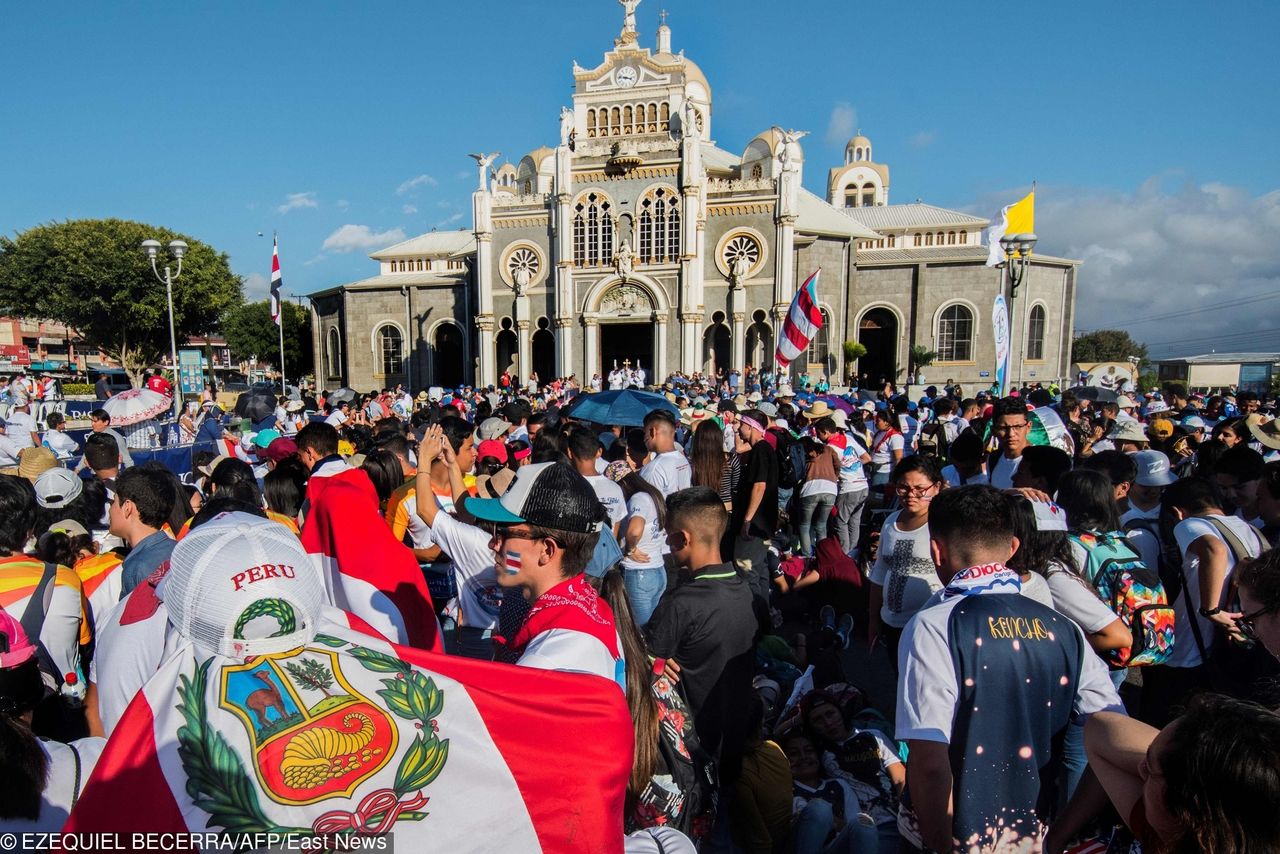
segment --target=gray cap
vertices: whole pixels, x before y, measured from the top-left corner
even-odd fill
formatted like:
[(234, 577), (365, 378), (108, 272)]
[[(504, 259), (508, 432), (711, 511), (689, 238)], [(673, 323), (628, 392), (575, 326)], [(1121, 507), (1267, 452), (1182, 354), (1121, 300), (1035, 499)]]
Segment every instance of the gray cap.
[(480, 440), (500, 439), (506, 436), (512, 425), (504, 419), (497, 417), (491, 417), (486, 419), (479, 425), (478, 432)]

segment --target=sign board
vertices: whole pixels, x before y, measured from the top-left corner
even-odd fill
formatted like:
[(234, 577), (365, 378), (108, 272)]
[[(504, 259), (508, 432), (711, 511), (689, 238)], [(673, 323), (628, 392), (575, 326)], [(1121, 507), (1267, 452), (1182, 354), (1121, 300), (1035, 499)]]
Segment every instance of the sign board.
[(31, 361), (30, 354), (28, 347), (24, 345), (7, 345), (0, 345), (0, 356), (11, 363), (21, 365), (30, 365)]
[(980, 371), (979, 374), (980, 378), (984, 378), (985, 379), (990, 378), (992, 372), (988, 371)]
[(202, 366), (203, 360), (201, 351), (197, 349), (181, 349), (179, 353), (179, 374), (182, 394), (199, 394), (203, 389), (205, 382)]
[(992, 319), (995, 350), (995, 383), (998, 395), (1003, 396), (1006, 390), (1010, 351), (1010, 331), (1009, 318), (1005, 300), (1002, 294), (996, 296), (993, 306)]
[(1245, 363), (1240, 366), (1238, 389), (1242, 391), (1249, 391), (1260, 394), (1266, 394), (1270, 388), (1272, 365), (1265, 363)]

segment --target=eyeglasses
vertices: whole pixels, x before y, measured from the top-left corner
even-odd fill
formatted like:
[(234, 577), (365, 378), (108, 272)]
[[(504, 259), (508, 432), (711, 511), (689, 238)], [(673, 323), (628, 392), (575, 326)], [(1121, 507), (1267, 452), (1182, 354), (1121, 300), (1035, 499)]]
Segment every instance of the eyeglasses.
[(1021, 430), (1026, 429), (1030, 426), (1029, 422), (1024, 422), (1017, 424), (1004, 424), (993, 427), (996, 432), (1009, 433)]
[(938, 487), (938, 484), (930, 484), (929, 486), (923, 487), (911, 487), (904, 485), (899, 485), (895, 486), (895, 491), (898, 495), (919, 497), (927, 494)]
[(1253, 621), (1260, 617), (1264, 616), (1273, 610), (1269, 608), (1263, 608), (1251, 614), (1243, 614), (1234, 618), (1234, 623), (1246, 640), (1253, 643), (1257, 643), (1262, 642)]
[(532, 541), (538, 541), (546, 539), (550, 539), (558, 545), (561, 545), (559, 541), (552, 537), (535, 533), (530, 531), (518, 530), (502, 525), (495, 523), (489, 529), (493, 537), (497, 539), (501, 542), (507, 540), (516, 539)]

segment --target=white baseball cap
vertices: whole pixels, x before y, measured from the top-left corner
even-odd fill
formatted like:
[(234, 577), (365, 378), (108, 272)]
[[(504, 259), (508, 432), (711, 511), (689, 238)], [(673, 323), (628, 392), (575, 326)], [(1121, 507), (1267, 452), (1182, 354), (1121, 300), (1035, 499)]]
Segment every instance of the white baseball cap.
[(1137, 467), (1137, 474), (1135, 480), (1136, 485), (1151, 487), (1158, 486), (1167, 486), (1174, 483), (1176, 479), (1172, 472), (1168, 458), (1164, 453), (1154, 450), (1145, 450), (1131, 454), (1132, 458)]
[(322, 577), (312, 557), (303, 548), (297, 536), (278, 523), (243, 512), (225, 513), (191, 530), (174, 548), (162, 593), (170, 621), (180, 634), (202, 649), (223, 656), (237, 659), (281, 653), (309, 643), (314, 637), (326, 598)]
[(1131, 398), (1124, 394), (1119, 394), (1115, 402), (1119, 409), (1126, 409), (1135, 408), (1136, 405)]
[(37, 501), (40, 507), (56, 509), (68, 506), (83, 492), (83, 482), (80, 477), (66, 468), (56, 467), (47, 470), (40, 474), (34, 485)]

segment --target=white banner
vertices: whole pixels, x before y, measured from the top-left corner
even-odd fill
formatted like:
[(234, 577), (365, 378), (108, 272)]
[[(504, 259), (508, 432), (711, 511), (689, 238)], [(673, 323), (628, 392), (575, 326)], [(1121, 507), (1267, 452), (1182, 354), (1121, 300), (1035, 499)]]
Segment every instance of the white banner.
[(1004, 296), (1001, 294), (996, 296), (993, 307), (992, 320), (995, 348), (995, 385), (998, 396), (1004, 397), (1006, 390), (1010, 351), (1010, 329), (1009, 316)]

